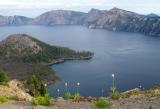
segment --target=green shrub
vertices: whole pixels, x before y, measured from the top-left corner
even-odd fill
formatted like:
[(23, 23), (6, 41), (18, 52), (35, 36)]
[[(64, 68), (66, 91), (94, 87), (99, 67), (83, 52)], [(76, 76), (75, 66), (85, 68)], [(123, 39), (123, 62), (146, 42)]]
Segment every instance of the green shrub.
[(111, 106), (111, 104), (103, 99), (104, 98), (100, 98), (95, 102), (95, 106), (98, 108), (110, 108)]
[(7, 102), (8, 102), (8, 101), (7, 97), (3, 96), (0, 96), (0, 104)]
[(121, 95), (116, 89), (116, 87), (112, 86), (110, 90), (111, 90), (110, 97), (111, 99), (116, 100), (120, 98), (121, 96)]
[(3, 83), (10, 81), (9, 80), (9, 78), (7, 74), (6, 75), (6, 71), (5, 73), (4, 71), (0, 69), (0, 82)]
[(50, 106), (51, 104), (51, 98), (47, 95), (46, 94), (43, 98), (43, 96), (39, 96), (33, 99), (32, 103), (35, 105), (39, 105)]
[(73, 100), (76, 101), (80, 101), (81, 97), (79, 93), (75, 93)]
[(65, 95), (65, 99), (68, 99), (66, 100), (70, 99), (74, 99), (74, 97), (70, 92), (66, 92)]

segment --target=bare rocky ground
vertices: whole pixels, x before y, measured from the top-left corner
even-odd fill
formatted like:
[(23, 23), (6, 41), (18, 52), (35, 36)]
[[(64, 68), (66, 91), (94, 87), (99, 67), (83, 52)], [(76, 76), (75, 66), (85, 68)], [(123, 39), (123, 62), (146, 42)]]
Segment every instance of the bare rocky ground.
[[(54, 105), (47, 107), (49, 106), (33, 106), (30, 102), (22, 101), (16, 101), (10, 100), (9, 102), (0, 105), (0, 109), (96, 109), (96, 108), (93, 103), (85, 101), (81, 102), (74, 102), (70, 100), (57, 100), (59, 101), (53, 100), (52, 102)], [(160, 109), (160, 97), (147, 97), (143, 95), (136, 95), (129, 98), (122, 99), (116, 100), (110, 100), (108, 101), (112, 103), (112, 107), (109, 109)]]
[(146, 97), (143, 95), (136, 95), (138, 96), (133, 96), (129, 98), (123, 99), (112, 101), (113, 104), (112, 109), (160, 109), (160, 97)]

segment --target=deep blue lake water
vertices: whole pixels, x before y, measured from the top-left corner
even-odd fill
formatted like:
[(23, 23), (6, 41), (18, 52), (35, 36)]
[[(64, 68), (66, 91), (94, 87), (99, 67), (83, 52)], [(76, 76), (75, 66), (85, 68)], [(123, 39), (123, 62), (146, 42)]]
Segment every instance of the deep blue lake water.
[(76, 90), (76, 83), (79, 82), (81, 83), (79, 90), (82, 96), (101, 96), (101, 90), (104, 89), (104, 95), (107, 95), (110, 87), (112, 83), (112, 79), (111, 74), (115, 72), (115, 79), (116, 85), (120, 91), (124, 91), (130, 89), (139, 87), (141, 84), (142, 88), (149, 88), (159, 84), (160, 82), (160, 37), (151, 37), (139, 34), (134, 33), (120, 32), (113, 32), (105, 30), (93, 29), (88, 29), (84, 27), (80, 26), (74, 26), (63, 25), (59, 26), (12, 26), (0, 27), (0, 41), (6, 37), (10, 34), (17, 33), (25, 33), (33, 36), (45, 42), (53, 45), (57, 45), (69, 47), (76, 50), (88, 50), (94, 52), (95, 56), (90, 60), (81, 60), (67, 61), (63, 63), (51, 66), (56, 70), (57, 74), (61, 79), (61, 81), (57, 81), (55, 85), (50, 85), (49, 88), (50, 95), (56, 97), (57, 95), (57, 89), (60, 89), (60, 94), (62, 97), (65, 91), (64, 82), (67, 81), (68, 83), (68, 89), (74, 94)]

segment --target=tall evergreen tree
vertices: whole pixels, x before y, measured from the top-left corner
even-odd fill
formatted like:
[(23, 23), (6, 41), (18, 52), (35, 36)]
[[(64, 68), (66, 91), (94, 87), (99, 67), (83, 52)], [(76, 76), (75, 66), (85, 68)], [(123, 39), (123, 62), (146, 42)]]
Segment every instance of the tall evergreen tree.
[(39, 89), (41, 97), (42, 96), (46, 96), (44, 95), (48, 94), (47, 88), (46, 87), (43, 81), (41, 81), (40, 89)]
[(39, 94), (39, 87), (38, 78), (34, 75), (33, 74), (31, 81), (31, 91), (33, 96), (38, 96)]

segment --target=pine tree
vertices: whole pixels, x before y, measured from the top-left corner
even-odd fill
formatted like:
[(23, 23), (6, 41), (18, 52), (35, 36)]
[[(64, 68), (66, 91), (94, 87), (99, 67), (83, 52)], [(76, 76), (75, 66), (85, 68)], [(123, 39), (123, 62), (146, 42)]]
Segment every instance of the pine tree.
[(48, 94), (47, 88), (45, 86), (43, 81), (41, 81), (40, 89), (39, 89), (41, 97), (42, 96), (46, 96), (44, 95)]
[(39, 95), (39, 89), (38, 78), (34, 75), (33, 74), (31, 81), (31, 85), (32, 89), (31, 90), (32, 94), (34, 97)]

